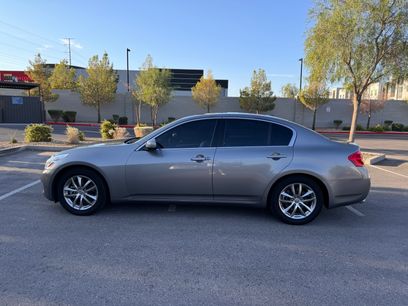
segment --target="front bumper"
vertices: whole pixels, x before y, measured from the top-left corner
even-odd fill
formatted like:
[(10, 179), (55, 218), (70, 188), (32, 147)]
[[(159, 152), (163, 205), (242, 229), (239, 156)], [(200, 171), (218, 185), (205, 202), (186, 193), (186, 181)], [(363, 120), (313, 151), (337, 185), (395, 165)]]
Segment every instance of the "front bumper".
[(51, 201), (56, 201), (56, 199), (54, 197), (53, 186), (52, 181), (53, 183), (52, 177), (53, 179), (52, 171), (48, 170), (44, 170), (42, 173), (41, 180), (43, 187), (43, 193), (46, 198)]

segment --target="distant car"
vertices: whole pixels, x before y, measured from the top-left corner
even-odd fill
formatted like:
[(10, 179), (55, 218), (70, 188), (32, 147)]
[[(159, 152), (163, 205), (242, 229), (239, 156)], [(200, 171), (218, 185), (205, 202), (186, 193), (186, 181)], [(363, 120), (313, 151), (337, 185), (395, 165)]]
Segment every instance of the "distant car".
[(221, 113), (190, 116), (177, 120), (138, 140), (130, 139), (121, 144), (106, 144), (75, 148), (53, 155), (46, 163), (42, 178), (45, 196), (50, 200), (59, 202), (68, 211), (77, 215), (90, 215), (103, 207), (106, 202), (135, 201), (155, 201), (215, 203), (233, 203), (267, 207), (284, 222), (291, 224), (305, 224), (316, 218), (323, 206), (330, 208), (360, 202), (367, 197), (370, 187), (370, 179), (357, 145), (334, 142), (298, 124), (271, 116), (239, 113)]

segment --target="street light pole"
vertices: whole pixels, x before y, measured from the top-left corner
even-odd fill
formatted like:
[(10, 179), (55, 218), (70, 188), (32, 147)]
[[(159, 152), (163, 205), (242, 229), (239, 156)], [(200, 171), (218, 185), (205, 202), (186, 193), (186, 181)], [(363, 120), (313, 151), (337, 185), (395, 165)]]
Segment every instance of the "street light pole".
[(126, 49), (127, 53), (127, 90), (129, 93), (130, 89), (129, 76), (129, 52), (132, 51), (128, 48)]
[[(129, 74), (129, 52), (131, 51), (128, 47), (126, 50), (127, 66), (127, 82), (126, 84), (128, 94), (130, 91)], [(124, 114), (126, 117), (126, 100), (127, 98), (125, 94), (124, 105)]]

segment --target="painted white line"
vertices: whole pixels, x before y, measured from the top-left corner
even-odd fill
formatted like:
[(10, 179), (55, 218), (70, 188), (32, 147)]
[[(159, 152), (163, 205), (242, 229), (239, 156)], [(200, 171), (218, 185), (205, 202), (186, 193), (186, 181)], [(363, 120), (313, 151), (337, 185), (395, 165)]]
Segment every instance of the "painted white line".
[(358, 210), (351, 206), (346, 206), (347, 209), (356, 215), (360, 217), (364, 217), (365, 215)]
[(41, 182), (39, 181), (41, 180), (37, 180), (33, 182), (19, 188), (12, 191), (1, 196), (0, 197), (0, 201), (5, 199), (17, 193), (33, 186)]
[(170, 204), (168, 208), (168, 211), (171, 212), (175, 212), (176, 210), (176, 205), (172, 204)]
[(368, 165), (371, 167), (387, 172), (394, 174), (398, 176), (405, 177), (403, 178), (408, 178), (408, 176), (398, 173), (382, 168), (377, 166), (372, 165)]

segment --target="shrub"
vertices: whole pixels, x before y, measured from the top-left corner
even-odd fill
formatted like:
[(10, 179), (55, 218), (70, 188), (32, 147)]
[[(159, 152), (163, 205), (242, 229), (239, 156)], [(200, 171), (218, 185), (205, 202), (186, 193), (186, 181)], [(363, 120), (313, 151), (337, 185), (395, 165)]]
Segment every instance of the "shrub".
[(117, 127), (114, 129), (113, 138), (114, 139), (123, 139), (128, 137), (129, 135), (129, 134), (126, 128), (121, 127)]
[(404, 125), (400, 123), (393, 123), (391, 127), (392, 129), (392, 131), (403, 131), (404, 127)]
[(28, 142), (49, 142), (52, 140), (51, 135), (52, 131), (53, 131), (52, 127), (49, 126), (44, 124), (31, 124), (26, 126), (25, 131), (25, 141)]
[(370, 128), (370, 131), (379, 132), (383, 132), (384, 130), (384, 128), (379, 124), (378, 124), (374, 127)]
[(361, 124), (357, 124), (356, 129), (356, 131), (363, 131), (364, 129), (362, 125)]
[(338, 129), (343, 122), (342, 120), (333, 120), (333, 122), (335, 126), (336, 129)]
[(63, 112), (64, 114), (63, 110), (50, 110), (52, 109), (48, 110), (48, 113), (54, 122), (57, 122), (61, 117), (62, 119)]
[(76, 127), (72, 127), (68, 125), (67, 125), (65, 133), (66, 133), (67, 137), (67, 142), (71, 144), (75, 144), (79, 143), (80, 139), (80, 133), (79, 129), (75, 128)]
[(393, 122), (392, 120), (385, 120), (384, 123), (384, 127), (390, 127)]
[(121, 117), (119, 117), (118, 121), (119, 125), (127, 125), (128, 123), (128, 118), (125, 116)]
[(109, 120), (104, 120), (100, 126), (100, 133), (102, 137), (102, 139), (113, 139), (113, 135), (117, 126), (117, 125)]
[(75, 122), (76, 118), (76, 116), (77, 112), (73, 111), (65, 111), (64, 113), (63, 111), (62, 117), (65, 123), (66, 122)]
[(403, 132), (404, 131), (408, 132), (408, 125), (404, 126)]
[(118, 123), (119, 121), (119, 115), (115, 114), (113, 116), (112, 114), (112, 119), (114, 123)]
[(348, 131), (352, 128), (349, 126), (344, 126), (342, 129), (342, 130), (347, 131)]
[(79, 133), (78, 135), (79, 137), (80, 142), (81, 141), (85, 141), (85, 136), (83, 132), (79, 130), (78, 129)]

